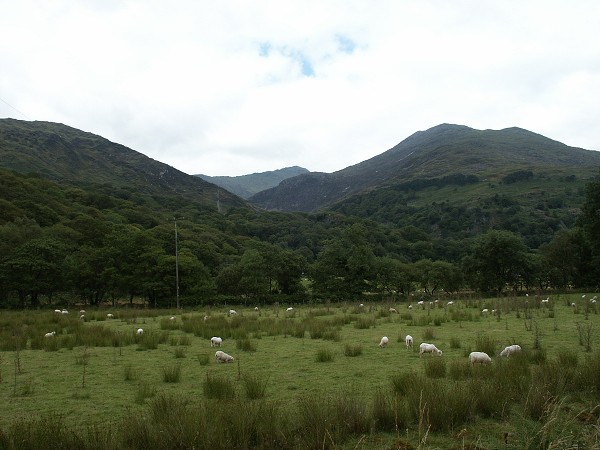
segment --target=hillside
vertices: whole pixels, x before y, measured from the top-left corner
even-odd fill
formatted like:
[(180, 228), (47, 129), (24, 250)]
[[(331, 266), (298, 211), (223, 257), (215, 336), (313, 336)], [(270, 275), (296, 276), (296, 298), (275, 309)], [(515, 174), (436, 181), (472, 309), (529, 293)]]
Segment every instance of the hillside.
[(201, 174), (195, 175), (207, 181), (221, 187), (237, 195), (242, 198), (246, 199), (259, 192), (277, 186), (281, 181), (301, 174), (310, 172), (307, 169), (296, 166), (276, 170), (239, 176), (210, 176)]
[(191, 176), (163, 163), (154, 160), (138, 152), (91, 133), (84, 132), (61, 124), (45, 122), (33, 122), (10, 119), (1, 119), (0, 124), (0, 167), (23, 173), (35, 173), (49, 179), (84, 187), (97, 186), (105, 186), (117, 191), (133, 191), (149, 196), (173, 196), (208, 206), (224, 208), (245, 205), (241, 199), (197, 177)]
[(444, 124), (415, 133), (391, 149), (366, 161), (330, 174), (318, 173), (309, 173), (285, 180), (278, 186), (256, 194), (248, 199), (253, 203), (268, 210), (309, 212), (332, 206), (356, 195), (362, 195), (382, 189), (406, 190), (407, 183), (423, 180), (432, 180), (455, 174), (474, 176), (481, 182), (496, 183), (509, 174), (521, 171), (533, 171), (536, 178), (559, 177), (575, 177), (579, 180), (588, 180), (595, 176), (600, 165), (600, 153), (571, 147), (527, 130), (512, 128), (497, 131), (491, 130), (477, 130), (464, 126)]

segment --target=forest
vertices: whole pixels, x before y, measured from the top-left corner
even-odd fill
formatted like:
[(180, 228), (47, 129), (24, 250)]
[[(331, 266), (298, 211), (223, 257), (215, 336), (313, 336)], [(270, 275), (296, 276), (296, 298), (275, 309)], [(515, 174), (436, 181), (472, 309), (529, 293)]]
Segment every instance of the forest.
[[(412, 294), (427, 297), (452, 294), (467, 290), (496, 295), (508, 292), (597, 288), (600, 247), (600, 180), (590, 181), (581, 192), (583, 205), (570, 222), (566, 217), (554, 224), (545, 224), (541, 235), (525, 211), (519, 211), (519, 197), (502, 197), (471, 207), (458, 207), (434, 201), (413, 214), (398, 214), (393, 224), (371, 218), (346, 206), (344, 212), (329, 208), (316, 213), (269, 212), (249, 206), (231, 206), (224, 210), (191, 201), (180, 195), (147, 193), (107, 183), (82, 185), (53, 181), (35, 175), (0, 169), (0, 308), (37, 308), (49, 305), (124, 303), (160, 307), (230, 304), (269, 304), (277, 302), (300, 303), (356, 299), (371, 300), (401, 300)], [(530, 180), (532, 174), (520, 173), (504, 181), (512, 185)], [(423, 189), (440, 189), (434, 184)]]

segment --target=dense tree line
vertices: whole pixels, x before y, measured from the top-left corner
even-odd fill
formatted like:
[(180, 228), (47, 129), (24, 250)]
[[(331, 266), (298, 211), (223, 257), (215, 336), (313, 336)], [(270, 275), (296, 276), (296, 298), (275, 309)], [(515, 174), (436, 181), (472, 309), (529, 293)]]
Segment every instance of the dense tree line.
[[(2, 171), (0, 179), (0, 307), (37, 307), (54, 303), (79, 302), (95, 305), (105, 302), (130, 302), (142, 300), (149, 306), (173, 306), (178, 290), (182, 306), (223, 302), (264, 302), (356, 299), (367, 294), (368, 298), (404, 298), (412, 293), (427, 297), (473, 289), (481, 292), (596, 287), (600, 254), (600, 181), (590, 183), (586, 190), (586, 200), (576, 225), (567, 228), (548, 224), (549, 238), (534, 247), (508, 222), (490, 225), (490, 220), (482, 221), (478, 233), (458, 232), (450, 239), (444, 227), (461, 229), (461, 223), (454, 220), (469, 215), (468, 209), (458, 210), (445, 204), (435, 204), (429, 221), (438, 220), (438, 234), (411, 223), (402, 226), (360, 218), (334, 211), (313, 214), (269, 213), (242, 206), (224, 211), (193, 204), (175, 196), (151, 197), (119, 187), (116, 191), (107, 186), (78, 187), (53, 183), (40, 178)], [(515, 199), (496, 199), (500, 208), (513, 208)], [(175, 217), (178, 231), (177, 259), (175, 249)], [(422, 207), (415, 215), (422, 218), (428, 211)]]

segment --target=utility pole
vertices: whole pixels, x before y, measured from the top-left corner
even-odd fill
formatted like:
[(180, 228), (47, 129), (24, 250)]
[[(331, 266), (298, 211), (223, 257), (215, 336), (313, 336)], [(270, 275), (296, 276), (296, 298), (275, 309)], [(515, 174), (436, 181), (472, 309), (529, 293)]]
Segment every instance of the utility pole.
[(179, 299), (179, 270), (178, 265), (179, 267), (178, 254), (178, 242), (177, 225), (176, 220), (174, 217), (175, 235), (175, 251), (176, 273), (176, 308), (178, 309), (180, 308)]

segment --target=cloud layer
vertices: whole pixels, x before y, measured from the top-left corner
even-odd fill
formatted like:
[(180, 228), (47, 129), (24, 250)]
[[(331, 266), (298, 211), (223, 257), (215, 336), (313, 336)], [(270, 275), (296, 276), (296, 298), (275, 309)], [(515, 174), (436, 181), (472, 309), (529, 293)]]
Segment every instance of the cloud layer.
[(442, 123), (457, 123), (481, 129), (519, 126), (574, 146), (600, 151), (600, 33), (596, 18), (600, 17), (600, 3), (595, 0), (564, 1), (463, 0), (375, 1), (203, 1), (115, 0), (75, 1), (0, 0), (0, 117), (60, 122), (103, 136), (191, 174), (239, 175), (297, 165), (316, 171), (332, 172), (380, 154), (414, 132)]

